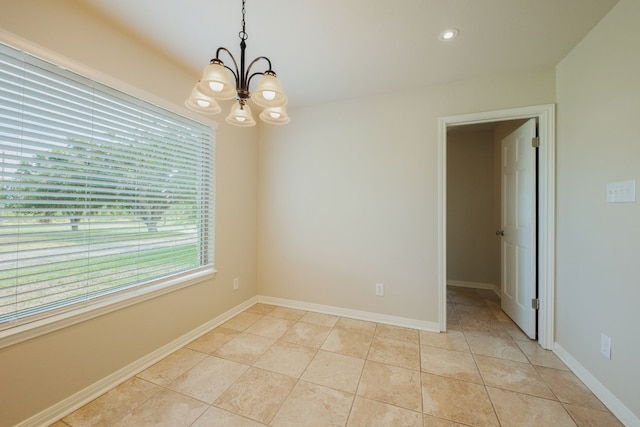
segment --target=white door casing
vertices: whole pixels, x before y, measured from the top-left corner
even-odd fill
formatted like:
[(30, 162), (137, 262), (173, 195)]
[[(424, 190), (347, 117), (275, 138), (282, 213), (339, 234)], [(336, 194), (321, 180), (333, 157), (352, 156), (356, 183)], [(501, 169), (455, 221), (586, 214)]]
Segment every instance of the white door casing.
[(535, 118), (538, 122), (538, 135), (540, 139), (540, 147), (538, 151), (538, 235), (538, 263), (537, 267), (538, 287), (538, 297), (540, 301), (540, 308), (538, 312), (538, 343), (545, 349), (553, 349), (554, 339), (555, 256), (555, 104), (542, 105), (459, 115), (439, 118), (438, 129), (438, 274), (439, 323), (441, 331), (446, 331), (446, 218), (447, 207), (446, 192), (447, 127), (461, 125)]
[(536, 135), (536, 119), (530, 119), (501, 141), (501, 248), (501, 307), (530, 338), (536, 339), (536, 310), (532, 306), (532, 299), (536, 297), (536, 161), (535, 150), (532, 146), (532, 140)]

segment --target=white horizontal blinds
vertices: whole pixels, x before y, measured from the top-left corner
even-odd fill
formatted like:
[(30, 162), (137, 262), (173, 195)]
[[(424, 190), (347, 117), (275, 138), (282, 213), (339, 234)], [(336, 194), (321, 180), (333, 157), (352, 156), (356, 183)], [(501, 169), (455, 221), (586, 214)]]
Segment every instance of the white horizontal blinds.
[(213, 132), (211, 128), (6, 46), (0, 44), (0, 158), (2, 195), (0, 199), (0, 323), (43, 313), (209, 265), (213, 264)]

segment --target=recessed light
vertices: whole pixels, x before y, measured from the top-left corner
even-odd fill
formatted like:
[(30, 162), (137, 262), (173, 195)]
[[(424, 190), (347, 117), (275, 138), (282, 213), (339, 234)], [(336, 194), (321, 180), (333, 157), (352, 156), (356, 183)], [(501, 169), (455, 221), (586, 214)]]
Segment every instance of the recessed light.
[(459, 30), (454, 28), (450, 28), (445, 30), (441, 32), (439, 36), (439, 40), (444, 41), (449, 41), (454, 39), (458, 36), (459, 32)]

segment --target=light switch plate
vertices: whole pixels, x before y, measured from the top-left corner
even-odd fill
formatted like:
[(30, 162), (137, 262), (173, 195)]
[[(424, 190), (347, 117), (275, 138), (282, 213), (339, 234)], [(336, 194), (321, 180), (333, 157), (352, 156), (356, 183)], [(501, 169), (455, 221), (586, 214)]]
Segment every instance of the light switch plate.
[(631, 180), (629, 181), (615, 182), (607, 184), (607, 203), (628, 203), (636, 201), (636, 180)]

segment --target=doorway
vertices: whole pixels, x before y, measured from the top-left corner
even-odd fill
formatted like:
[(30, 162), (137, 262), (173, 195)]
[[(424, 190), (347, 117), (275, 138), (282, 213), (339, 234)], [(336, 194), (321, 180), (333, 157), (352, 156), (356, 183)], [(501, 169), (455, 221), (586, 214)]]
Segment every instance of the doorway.
[(508, 121), (524, 121), (535, 118), (539, 129), (540, 147), (538, 151), (538, 194), (539, 198), (537, 210), (538, 224), (536, 235), (539, 249), (538, 262), (535, 268), (539, 286), (538, 291), (538, 298), (540, 302), (538, 313), (538, 341), (543, 348), (550, 349), (554, 342), (553, 331), (554, 260), (554, 234), (555, 182), (554, 155), (555, 151), (554, 128), (555, 111), (553, 105), (538, 106), (446, 117), (439, 119), (439, 151), (438, 166), (439, 188), (439, 214), (438, 218), (439, 242), (439, 260), (440, 326), (442, 331), (446, 331), (447, 240), (447, 134), (449, 130), (466, 125), (473, 125), (479, 128), (495, 126), (490, 123), (504, 123)]

